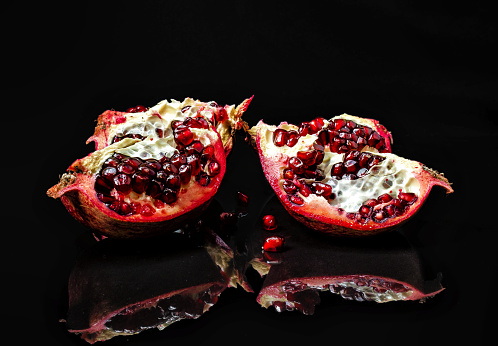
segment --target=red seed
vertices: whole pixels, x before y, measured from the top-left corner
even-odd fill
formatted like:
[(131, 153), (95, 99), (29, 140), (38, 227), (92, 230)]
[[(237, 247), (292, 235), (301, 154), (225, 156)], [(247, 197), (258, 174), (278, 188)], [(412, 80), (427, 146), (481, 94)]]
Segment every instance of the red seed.
[(220, 167), (219, 163), (215, 161), (211, 161), (208, 165), (208, 172), (209, 176), (213, 177), (214, 176), (218, 175), (220, 172), (221, 167)]
[(353, 173), (357, 172), (357, 171), (359, 167), (358, 162), (354, 160), (348, 160), (344, 163), (344, 167), (347, 173)]
[(309, 132), (310, 128), (308, 123), (306, 122), (302, 122), (300, 126), (298, 132), (299, 136), (305, 136), (310, 133)]
[(214, 155), (214, 147), (211, 145), (209, 145), (204, 148), (200, 157), (200, 158), (203, 163), (205, 163), (211, 159)]
[(335, 119), (334, 122), (334, 128), (335, 130), (339, 130), (341, 128), (345, 126), (346, 122), (344, 119)]
[(341, 176), (344, 172), (345, 171), (344, 166), (342, 162), (340, 162), (335, 164), (334, 164), (331, 171), (333, 176)]
[(413, 193), (404, 193), (400, 191), (398, 195), (398, 198), (403, 201), (405, 201), (408, 205), (412, 204), (417, 200), (417, 196)]
[(264, 229), (270, 231), (275, 230), (278, 226), (278, 224), (276, 218), (272, 215), (265, 215), (262, 219), (262, 224)]
[(185, 146), (191, 144), (194, 138), (194, 135), (189, 128), (182, 128), (180, 131), (180, 126), (175, 129), (174, 136), (175, 141), (184, 145)]
[(184, 164), (183, 166), (182, 164), (178, 170), (178, 171), (180, 178), (182, 184), (186, 184), (190, 181), (192, 173), (191, 166), (188, 164)]
[(126, 194), (130, 192), (132, 187), (131, 185), (132, 181), (130, 177), (131, 176), (121, 173), (119, 174), (118, 174), (113, 178), (114, 186), (116, 190), (124, 194)]
[(315, 182), (311, 184), (312, 191), (317, 195), (319, 196), (328, 197), (332, 194), (332, 188), (330, 185), (318, 182)]
[(289, 160), (289, 166), (293, 171), (293, 172), (297, 174), (301, 174), (304, 173), (305, 167), (305, 166), (301, 160), (299, 158), (295, 157), (291, 157)]
[(142, 173), (138, 172), (133, 174), (132, 179), (132, 188), (136, 193), (140, 194), (146, 191), (148, 185), (151, 179), (149, 175)]
[(280, 147), (285, 145), (287, 141), (287, 131), (283, 129), (278, 129), (274, 131), (273, 136), (273, 142), (275, 146)]
[(291, 130), (292, 131), (288, 131), (287, 136), (286, 144), (288, 147), (292, 147), (297, 144), (298, 140), (299, 140), (299, 136), (298, 132)]
[(145, 204), (141, 206), (140, 210), (140, 214), (144, 216), (152, 216), (155, 212), (156, 211), (155, 208), (148, 204)]
[(196, 181), (202, 186), (208, 186), (211, 181), (210, 177), (205, 173), (204, 172), (200, 172), (196, 177)]
[[(182, 164), (186, 164), (187, 163), (187, 159), (185, 155), (178, 153), (174, 153), (170, 160), (170, 163), (177, 167), (176, 168), (180, 167)], [(163, 168), (164, 170), (164, 165)]]
[(204, 148), (203, 144), (200, 141), (196, 140), (189, 145), (185, 148), (186, 153), (189, 154), (195, 153), (200, 155), (202, 152)]
[(293, 203), (297, 205), (302, 205), (304, 204), (304, 200), (300, 197), (296, 195), (288, 195), (288, 199)]
[(365, 204), (360, 207), (359, 212), (363, 217), (369, 217), (371, 213), (372, 209), (372, 207), (368, 205)]
[(378, 132), (374, 131), (376, 132), (372, 132), (370, 136), (369, 136), (367, 141), (369, 146), (374, 147), (375, 147), (381, 138), (381, 137)]
[(246, 206), (248, 205), (249, 199), (247, 195), (241, 192), (237, 192), (237, 198), (240, 203), (244, 206)]
[(284, 245), (285, 240), (283, 237), (279, 236), (272, 236), (266, 238), (263, 245), (263, 250), (269, 252), (278, 252), (282, 250)]
[(317, 151), (298, 151), (296, 155), (302, 161), (305, 166), (310, 166), (315, 164), (316, 152)]
[(283, 190), (287, 193), (290, 194), (296, 192), (297, 188), (295, 184), (290, 180), (288, 180), (286, 179), (282, 185)]
[(288, 169), (284, 169), (283, 174), (283, 178), (286, 179), (292, 180), (295, 176), (295, 174), (292, 169), (286, 168)]
[(163, 202), (170, 205), (177, 201), (177, 191), (167, 188), (165, 188), (162, 192), (160, 196), (162, 202)]
[(196, 175), (200, 172), (201, 168), (199, 155), (197, 154), (190, 154), (186, 159), (187, 162), (185, 162), (191, 166), (191, 174), (195, 176)]
[(391, 201), (392, 199), (392, 197), (388, 194), (387, 193), (385, 194), (380, 195), (377, 199), (380, 203), (386, 203)]

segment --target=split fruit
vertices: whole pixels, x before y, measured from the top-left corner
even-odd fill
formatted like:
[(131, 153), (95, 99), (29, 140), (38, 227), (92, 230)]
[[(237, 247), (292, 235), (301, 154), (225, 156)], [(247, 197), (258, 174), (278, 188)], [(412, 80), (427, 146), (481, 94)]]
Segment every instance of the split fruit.
[(266, 177), (279, 199), (290, 214), (309, 228), (332, 235), (347, 236), (358, 236), (373, 235), (394, 229), (414, 215), (424, 202), (433, 186), (440, 185), (449, 193), (453, 192), (449, 182), (443, 175), (419, 162), (406, 159), (391, 153), (392, 136), (378, 121), (344, 114), (329, 120), (318, 118), (297, 126), (284, 122), (277, 126), (266, 124), (262, 121), (248, 131), (257, 148), (262, 166)]
[(130, 109), (126, 112), (107, 111), (99, 116), (94, 135), (87, 142), (95, 142), (95, 151), (83, 158), (75, 161), (62, 176), (59, 183), (48, 190), (47, 194), (54, 198), (60, 198), (67, 209), (75, 218), (94, 231), (108, 237), (121, 238), (148, 237), (174, 230), (202, 213), (218, 190), (226, 169), (226, 157), (232, 148), (235, 131), (247, 126), (241, 119), (252, 98), (246, 100), (238, 106), (220, 106), (214, 102), (206, 103), (187, 98), (182, 102), (165, 100), (150, 108), (139, 106)]

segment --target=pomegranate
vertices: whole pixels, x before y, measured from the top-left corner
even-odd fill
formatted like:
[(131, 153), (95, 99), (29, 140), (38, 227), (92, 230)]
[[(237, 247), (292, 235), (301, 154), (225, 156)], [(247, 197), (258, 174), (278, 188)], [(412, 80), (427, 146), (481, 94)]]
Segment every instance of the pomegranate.
[(219, 106), (214, 102), (206, 103), (187, 98), (182, 102), (165, 100), (150, 108), (142, 106), (133, 107), (126, 112), (107, 111), (99, 116), (94, 135), (87, 142), (95, 141), (95, 151), (83, 158), (75, 161), (62, 176), (59, 183), (48, 190), (48, 196), (60, 199), (69, 212), (79, 221), (96, 232), (113, 238), (132, 238), (152, 236), (176, 229), (188, 220), (198, 216), (207, 206), (219, 187), (225, 172), (227, 156), (233, 145), (233, 136), (235, 131), (247, 126), (241, 119), (252, 98), (246, 100), (239, 106)]
[(257, 297), (258, 304), (266, 308), (273, 306), (278, 312), (296, 310), (308, 315), (314, 314), (315, 306), (320, 303), (320, 295), (329, 291), (345, 299), (361, 302), (366, 301), (381, 303), (412, 300), (424, 301), (442, 291), (441, 274), (428, 269), (417, 251), (400, 232), (393, 232), (377, 237), (372, 238), (367, 242), (352, 242), (347, 239), (324, 237), (303, 227), (287, 212), (275, 195), (263, 208), (262, 215), (270, 213), (278, 217), (280, 225), (274, 236), (286, 239), (286, 250), (281, 252), (267, 252), (261, 250), (261, 245), (268, 237), (268, 232), (262, 227), (254, 227), (248, 243), (250, 264), (264, 279)]
[(161, 330), (175, 322), (186, 319), (197, 319), (206, 312), (217, 302), (219, 296), (229, 285), (226, 278), (214, 261), (206, 248), (202, 246), (196, 246), (183, 235), (173, 233), (164, 238), (140, 240), (131, 243), (115, 239), (104, 239), (83, 252), (71, 272), (69, 280), (69, 307), (66, 320), (69, 331), (79, 335), (89, 343), (107, 340), (120, 335), (132, 335), (155, 327)]
[(390, 133), (375, 120), (343, 114), (329, 120), (318, 118), (297, 126), (283, 122), (278, 126), (268, 125), (261, 121), (248, 131), (257, 149), (266, 178), (288, 212), (305, 225), (312, 229), (332, 235), (349, 236), (373, 235), (393, 229), (409, 219), (420, 208), (433, 186), (438, 185), (446, 189), (447, 193), (454, 192), (445, 176), (419, 162), (406, 159), (391, 153), (392, 138)]

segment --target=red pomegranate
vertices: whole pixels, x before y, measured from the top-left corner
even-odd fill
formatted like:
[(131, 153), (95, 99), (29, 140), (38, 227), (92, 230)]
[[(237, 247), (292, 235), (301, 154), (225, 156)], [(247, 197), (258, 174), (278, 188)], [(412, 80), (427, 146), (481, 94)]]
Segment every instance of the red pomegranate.
[(83, 158), (75, 161), (62, 176), (59, 183), (48, 190), (47, 194), (54, 198), (60, 198), (67, 209), (76, 219), (97, 233), (116, 238), (127, 238), (148, 237), (176, 229), (192, 218), (197, 217), (206, 208), (219, 187), (225, 172), (227, 156), (233, 145), (233, 136), (235, 131), (247, 126), (241, 119), (252, 98), (247, 99), (238, 106), (220, 106), (215, 102), (202, 102), (187, 97), (183, 102), (165, 100), (150, 108), (139, 106), (130, 109), (126, 112), (107, 111), (99, 116), (95, 132), (88, 140), (95, 142), (95, 151)]
[(453, 192), (449, 182), (443, 175), (419, 162), (406, 159), (391, 153), (392, 135), (378, 121), (344, 114), (329, 120), (318, 118), (297, 126), (283, 122), (279, 126), (268, 125), (261, 121), (248, 131), (257, 149), (266, 178), (288, 212), (305, 225), (315, 230), (333, 235), (348, 236), (358, 236), (373, 235), (393, 229), (409, 219), (420, 208), (433, 186), (438, 185), (446, 189), (447, 193)]

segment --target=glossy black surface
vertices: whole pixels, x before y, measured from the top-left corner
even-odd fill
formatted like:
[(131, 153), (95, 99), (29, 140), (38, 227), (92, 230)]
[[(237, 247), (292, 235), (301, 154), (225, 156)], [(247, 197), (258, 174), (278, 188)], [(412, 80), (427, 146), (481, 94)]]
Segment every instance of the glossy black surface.
[[(378, 119), (393, 133), (395, 154), (420, 161), (444, 173), (452, 183), (456, 193), (446, 197), (441, 189), (435, 189), (420, 212), (400, 230), (420, 252), (430, 269), (443, 274), (443, 292), (425, 304), (403, 302), (378, 305), (347, 301), (334, 296), (325, 297), (313, 316), (261, 309), (255, 300), (256, 294), (228, 288), (216, 305), (199, 320), (180, 322), (164, 330), (111, 340), (108, 344), (161, 345), (168, 343), (260, 342), (279, 343), (323, 342), (420, 345), (454, 343), (481, 344), (495, 332), (491, 320), (495, 313), (497, 276), (494, 147), (497, 142), (497, 26), (492, 10), (480, 2), (440, 5), (332, 1), (332, 5), (312, 2), (254, 4), (253, 0), (226, 4), (144, 1), (135, 3), (30, 4), (13, 3), (4, 9), (7, 38), (4, 86), (3, 141), (4, 222), (2, 242), (2, 286), (4, 333), (26, 342), (59, 345), (84, 345), (78, 336), (70, 335), (58, 320), (67, 316), (67, 279), (79, 253), (95, 241), (84, 228), (69, 215), (60, 203), (44, 195), (71, 163), (94, 149), (84, 141), (93, 133), (96, 117), (106, 109), (123, 110), (136, 104), (153, 105), (164, 98), (181, 100), (187, 96), (231, 105), (255, 95), (244, 119), (253, 126), (262, 118), (268, 123), (297, 122), (346, 113)], [(262, 172), (257, 155), (239, 136), (228, 162), (229, 167), (216, 199), (227, 212), (235, 208), (233, 195), (240, 190), (250, 197), (249, 213), (240, 228), (253, 226), (261, 209), (273, 193)], [(256, 288), (262, 283), (256, 274), (247, 273)], [(234, 239), (234, 245), (244, 248), (244, 240)]]

